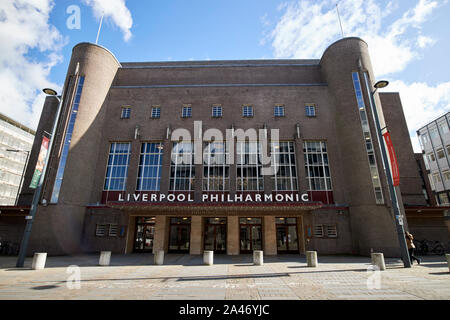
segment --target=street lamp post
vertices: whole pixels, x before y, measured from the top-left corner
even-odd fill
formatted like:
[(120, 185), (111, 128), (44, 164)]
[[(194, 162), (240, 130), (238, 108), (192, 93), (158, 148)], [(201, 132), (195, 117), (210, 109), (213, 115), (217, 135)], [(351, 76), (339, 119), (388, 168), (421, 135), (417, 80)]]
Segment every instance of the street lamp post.
[(374, 85), (375, 91), (370, 90), (368, 75), (364, 73), (366, 85), (370, 95), (370, 104), (376, 128), (384, 166), (387, 177), (387, 183), (388, 185), (393, 208), (398, 239), (400, 245), (401, 255), (405, 268), (411, 268), (411, 263), (405, 238), (405, 234), (403, 224), (403, 219), (400, 213), (398, 199), (396, 193), (385, 146), (383, 141), (382, 129), (379, 120), (378, 112), (376, 106), (374, 96), (377, 90), (388, 86), (389, 82), (384, 80), (378, 82)]
[(34, 194), (30, 211), (29, 218), (27, 221), (23, 237), (21, 244), (18, 258), (17, 262), (16, 267), (21, 268), (23, 267), (27, 251), (28, 244), (31, 233), (33, 221), (37, 210), (44, 180), (49, 158), (51, 153), (58, 124), (61, 112), (63, 99), (58, 97), (55, 90), (46, 88), (42, 91), (48, 95), (53, 96), (59, 101), (57, 113), (55, 119), (47, 153), (45, 160), (43, 170), (39, 182)]
[(21, 190), (22, 183), (24, 178), (25, 172), (27, 165), (29, 157), (30, 151), (11, 149), (10, 149), (5, 150), (8, 152), (12, 152), (16, 153), (23, 152), (27, 154), (26, 158), (22, 173), (21, 178), (18, 189), (15, 202), (15, 206), (17, 206), (18, 202), (19, 195)]

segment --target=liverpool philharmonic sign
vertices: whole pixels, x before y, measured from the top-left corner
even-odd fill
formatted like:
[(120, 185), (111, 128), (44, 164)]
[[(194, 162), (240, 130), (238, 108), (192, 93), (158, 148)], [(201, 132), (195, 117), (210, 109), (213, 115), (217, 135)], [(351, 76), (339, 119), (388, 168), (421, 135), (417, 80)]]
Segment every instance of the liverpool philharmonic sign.
[[(289, 194), (244, 194), (237, 194), (233, 195), (227, 194), (202, 194), (202, 202), (226, 202), (230, 203), (249, 202), (309, 202), (309, 194), (297, 194), (291, 193)], [(118, 201), (121, 202), (165, 202), (163, 201), (172, 202), (194, 202), (193, 195), (191, 194), (126, 194), (128, 195), (119, 194)]]

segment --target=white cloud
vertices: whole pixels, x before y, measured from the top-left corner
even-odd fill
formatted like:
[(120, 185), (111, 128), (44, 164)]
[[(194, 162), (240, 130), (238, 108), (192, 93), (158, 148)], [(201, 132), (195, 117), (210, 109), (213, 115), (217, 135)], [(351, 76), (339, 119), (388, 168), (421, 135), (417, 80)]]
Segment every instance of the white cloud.
[(420, 35), (417, 40), (417, 45), (422, 49), (433, 46), (436, 42), (435, 40), (430, 37)]
[(132, 35), (131, 30), (133, 23), (132, 15), (126, 5), (125, 0), (83, 0), (84, 3), (92, 7), (95, 17), (100, 18), (103, 14), (106, 19), (110, 18), (115, 25), (120, 28), (123, 33), (124, 39), (125, 41), (129, 41)]
[[(369, 0), (340, 0), (339, 6), (345, 37), (354, 36), (360, 37), (368, 43), (374, 71), (377, 77), (389, 75), (391, 79), (406, 69), (411, 62), (422, 57), (422, 50), (435, 44), (436, 40), (422, 33), (422, 27), (437, 9), (449, 1), (417, 0), (411, 3), (411, 7), (401, 14), (389, 24), (385, 23), (386, 18), (391, 16), (398, 11), (398, 0), (391, 1), (382, 7), (379, 1)], [(320, 58), (328, 45), (341, 38), (341, 32), (335, 5), (336, 0), (315, 1), (311, 0), (299, 0), (301, 1), (284, 3), (277, 9), (282, 10), (283, 15), (271, 32), (267, 33), (263, 42), (271, 41), (275, 58)], [(421, 152), (416, 136), (417, 129), (441, 115), (450, 110), (450, 81), (433, 86), (425, 83), (397, 81), (392, 80), (388, 91), (399, 91), (415, 151)]]
[(421, 152), (419, 144), (416, 135), (417, 130), (450, 110), (450, 82), (441, 83), (435, 86), (431, 86), (426, 83), (420, 82), (406, 83), (402, 81), (392, 81), (389, 86), (389, 91), (393, 91), (400, 92), (400, 95), (405, 115), (408, 125), (415, 152)]
[[(0, 1), (0, 112), (34, 129), (37, 127), (42, 109), (45, 96), (40, 90), (44, 87), (50, 87), (60, 90), (60, 86), (47, 80), (53, 66), (62, 61), (60, 53), (61, 48), (65, 45), (66, 41), (55, 27), (49, 24), (49, 15), (53, 7), (53, 0), (11, 0), (9, 1)], [(38, 51), (42, 56), (38, 62), (28, 56), (32, 50)]]
[[(432, 39), (419, 34), (421, 26), (438, 6), (437, 1), (427, 0), (419, 0), (415, 6), (408, 10), (399, 18), (384, 28), (383, 20), (397, 8), (397, 4), (391, 1), (383, 8), (373, 0), (348, 0), (340, 2), (339, 7), (345, 37), (352, 36), (360, 37), (368, 42), (375, 72), (377, 76), (392, 74), (402, 71), (412, 61), (420, 56), (417, 47), (421, 48), (434, 43)], [(327, 46), (341, 37), (339, 22), (334, 0), (327, 0), (319, 2), (310, 0), (303, 0), (296, 2), (286, 3), (278, 8), (286, 11), (276, 26), (266, 38), (271, 39), (275, 57), (280, 58), (320, 58)]]

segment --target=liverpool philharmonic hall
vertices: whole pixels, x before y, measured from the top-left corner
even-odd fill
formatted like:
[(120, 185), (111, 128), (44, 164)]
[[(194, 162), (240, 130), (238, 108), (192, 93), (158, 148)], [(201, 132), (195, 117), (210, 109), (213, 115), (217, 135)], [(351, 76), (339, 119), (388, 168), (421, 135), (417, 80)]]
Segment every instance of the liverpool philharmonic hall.
[[(367, 44), (359, 38), (344, 38), (327, 48), (320, 60), (259, 60), (160, 62), (119, 62), (109, 50), (95, 44), (81, 43), (74, 47), (63, 92), (62, 108), (41, 196), (30, 239), (29, 252), (47, 252), (51, 254), (66, 254), (107, 250), (116, 253), (154, 252), (159, 249), (169, 253), (202, 254), (205, 249), (230, 255), (250, 253), (254, 250), (263, 250), (266, 255), (285, 253), (301, 254), (314, 249), (321, 254), (369, 254), (371, 249), (390, 255), (398, 255), (399, 247), (388, 188), (369, 100), (376, 83)], [(406, 204), (420, 206), (426, 203), (398, 93), (376, 93), (375, 102), (390, 131), (400, 165), (401, 184), (397, 191), (404, 216)], [(35, 190), (29, 188), (43, 138), (52, 130), (59, 102), (54, 96), (48, 96), (45, 102), (18, 206), (29, 208)]]

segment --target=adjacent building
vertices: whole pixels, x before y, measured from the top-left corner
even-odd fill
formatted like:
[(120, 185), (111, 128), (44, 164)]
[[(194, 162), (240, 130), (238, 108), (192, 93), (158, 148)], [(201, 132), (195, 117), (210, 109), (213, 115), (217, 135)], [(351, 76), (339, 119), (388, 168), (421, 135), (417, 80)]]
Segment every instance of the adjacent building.
[(24, 170), (33, 144), (35, 131), (0, 113), (0, 205), (5, 206), (14, 206), (19, 195), (18, 193), (22, 183)]
[(417, 133), (422, 150), (423, 158), (433, 193), (436, 198), (436, 202), (441, 206), (449, 206), (450, 204), (450, 148), (450, 134), (449, 125), (450, 111), (444, 115), (431, 122), (418, 130)]
[[(29, 251), (44, 250), (51, 255), (106, 250), (121, 253), (165, 251), (200, 255), (205, 249), (234, 256), (262, 249), (268, 255), (316, 250), (321, 254), (350, 254), (369, 255), (372, 250), (384, 252), (386, 256), (399, 256), (399, 246), (385, 174), (379, 151), (379, 142), (374, 127), (370, 96), (376, 81), (372, 68), (367, 44), (359, 38), (345, 38), (329, 46), (320, 59), (163, 62), (119, 62), (109, 50), (95, 44), (81, 43), (74, 47), (64, 87), (62, 109), (41, 199), (33, 226)], [(403, 113), (399, 93), (374, 93), (383, 128), (388, 126), (398, 158), (401, 182), (396, 188), (403, 216), (427, 205)], [(10, 210), (11, 216), (30, 204), (34, 190), (28, 189), (40, 149), (42, 133), (51, 131), (58, 103), (54, 97), (48, 97), (44, 106), (18, 207)], [(449, 239), (444, 220), (435, 219), (437, 227), (432, 230)]]

